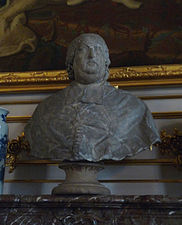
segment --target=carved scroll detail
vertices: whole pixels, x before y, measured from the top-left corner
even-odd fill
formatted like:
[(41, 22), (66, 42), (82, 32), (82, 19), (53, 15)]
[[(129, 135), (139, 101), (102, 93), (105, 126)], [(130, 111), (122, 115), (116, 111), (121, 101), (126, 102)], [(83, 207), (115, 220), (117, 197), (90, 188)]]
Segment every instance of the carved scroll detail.
[(11, 140), (8, 144), (7, 153), (7, 166), (9, 166), (9, 170), (10, 174), (16, 167), (16, 162), (21, 152), (25, 152), (29, 153), (30, 151), (30, 146), (27, 140), (25, 140), (25, 137), (23, 132), (20, 137), (19, 135), (16, 139)]
[(158, 144), (160, 152), (163, 154), (165, 154), (171, 156), (176, 157), (176, 163), (178, 167), (182, 166), (182, 131), (177, 130), (179, 129), (174, 129), (173, 134), (168, 134), (166, 130), (161, 131), (161, 141), (163, 141), (159, 144)]
[[(145, 66), (125, 67), (111, 68), (110, 71), (110, 76), (109, 80), (113, 81), (116, 80), (125, 80), (123, 81), (132, 80), (158, 79), (177, 78), (182, 78), (182, 65), (178, 64), (179, 65), (167, 65)], [(45, 84), (56, 83), (61, 83), (68, 82), (68, 76), (66, 70), (60, 70), (58, 71), (44, 71), (22, 72), (4, 72), (0, 73), (0, 84), (7, 85), (11, 84), (12, 85), (22, 84), (21, 85), (32, 83), (33, 84), (43, 83)]]

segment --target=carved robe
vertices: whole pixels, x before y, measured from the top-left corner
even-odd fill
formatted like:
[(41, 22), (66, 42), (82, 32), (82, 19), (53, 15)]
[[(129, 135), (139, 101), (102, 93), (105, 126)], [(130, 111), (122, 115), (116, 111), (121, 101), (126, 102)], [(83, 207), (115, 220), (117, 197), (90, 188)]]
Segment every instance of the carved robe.
[(73, 81), (70, 86), (58, 92), (42, 102), (35, 111), (31, 120), (25, 129), (25, 135), (31, 146), (31, 154), (36, 157), (41, 158), (68, 160), (76, 161), (80, 160), (97, 161), (106, 159), (121, 160), (127, 156), (131, 156), (143, 150), (147, 149), (154, 143), (160, 139), (150, 112), (145, 104), (139, 99), (125, 91), (114, 88), (109, 83), (105, 82), (97, 84), (85, 85)]

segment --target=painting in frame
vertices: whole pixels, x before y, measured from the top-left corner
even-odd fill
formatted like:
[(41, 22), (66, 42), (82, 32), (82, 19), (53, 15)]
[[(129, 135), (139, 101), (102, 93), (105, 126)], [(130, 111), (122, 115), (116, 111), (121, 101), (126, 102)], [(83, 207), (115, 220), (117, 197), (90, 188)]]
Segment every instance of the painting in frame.
[(32, 0), (23, 1), (3, 0), (0, 5), (0, 16), (1, 20), (0, 39), (0, 77), (1, 91), (20, 90), (36, 90), (41, 87), (41, 90), (48, 90), (62, 87), (68, 84), (67, 74), (65, 70), (65, 60), (67, 47), (72, 40), (81, 33), (98, 33), (104, 38), (109, 48), (111, 61), (110, 80), (114, 85), (129, 86), (127, 85), (178, 84), (181, 82), (182, 74), (182, 8), (182, 0), (170, 0), (153, 0), (88, 0), (48, 0), (44, 1)]

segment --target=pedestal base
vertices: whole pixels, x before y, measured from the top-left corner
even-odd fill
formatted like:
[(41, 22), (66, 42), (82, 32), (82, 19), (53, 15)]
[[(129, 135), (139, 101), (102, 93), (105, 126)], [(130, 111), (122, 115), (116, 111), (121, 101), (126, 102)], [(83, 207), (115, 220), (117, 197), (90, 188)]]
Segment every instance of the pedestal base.
[(64, 182), (53, 189), (52, 192), (53, 195), (68, 194), (101, 194), (103, 195), (110, 194), (110, 190), (108, 189), (97, 181), (97, 173), (104, 168), (100, 164), (92, 163), (88, 163), (70, 162), (66, 162), (68, 163), (63, 163), (59, 165), (59, 169), (60, 168), (64, 170), (66, 174), (66, 178)]

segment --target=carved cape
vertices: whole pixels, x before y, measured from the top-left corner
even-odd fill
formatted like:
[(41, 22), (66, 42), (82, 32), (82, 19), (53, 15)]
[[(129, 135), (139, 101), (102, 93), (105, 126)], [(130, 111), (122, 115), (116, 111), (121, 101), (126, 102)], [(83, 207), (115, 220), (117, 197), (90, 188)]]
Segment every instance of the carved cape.
[(82, 160), (97, 161), (107, 159), (120, 160), (127, 156), (131, 156), (136, 153), (149, 148), (154, 143), (160, 139), (150, 112), (145, 104), (139, 99), (125, 91), (114, 88), (109, 83), (105, 82), (97, 84), (83, 85), (73, 81), (70, 86), (58, 92), (42, 102), (35, 111), (31, 120), (25, 129), (25, 134), (31, 146), (31, 153), (34, 157), (65, 160), (74, 160), (72, 161)]

